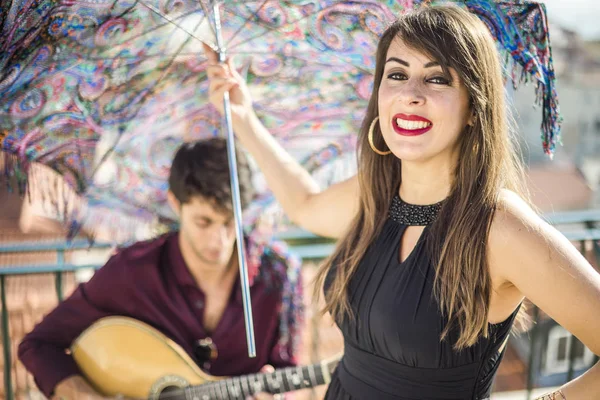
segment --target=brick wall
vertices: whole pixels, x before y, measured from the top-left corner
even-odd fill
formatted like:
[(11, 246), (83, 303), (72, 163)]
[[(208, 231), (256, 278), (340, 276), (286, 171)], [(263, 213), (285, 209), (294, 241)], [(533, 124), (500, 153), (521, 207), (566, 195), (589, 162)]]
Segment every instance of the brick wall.
[[(12, 386), (17, 399), (29, 399), (26, 395), (30, 389), (35, 389), (35, 385), (31, 376), (27, 374), (23, 366), (17, 359), (17, 349), (18, 345), (26, 333), (32, 330), (36, 323), (57, 304), (57, 299), (54, 274), (36, 274), (11, 277), (6, 278), (7, 301), (9, 320), (9, 334), (11, 341), (11, 352), (12, 358), (9, 367), (12, 373)], [(63, 277), (63, 290), (66, 295), (70, 294), (75, 287), (74, 273), (65, 273)], [(0, 397), (5, 398), (4, 379), (0, 383)], [(0, 363), (4, 370), (4, 360), (2, 356)]]
[[(9, 335), (11, 339), (11, 362), (9, 366), (4, 365), (4, 356), (0, 357), (0, 363), (4, 369), (10, 368), (12, 375), (12, 386), (19, 399), (31, 398), (24, 396), (28, 389), (35, 387), (32, 378), (26, 374), (24, 367), (17, 359), (17, 347), (26, 332), (30, 331), (39, 320), (57, 304), (57, 298), (54, 274), (37, 274), (33, 275), (12, 276), (6, 278), (6, 296), (9, 319)], [(37, 242), (64, 240), (64, 235), (59, 235), (55, 233), (38, 233), (26, 234), (22, 232), (19, 225), (22, 207), (24, 200), (18, 194), (8, 192), (3, 186), (0, 190), (0, 243)], [(56, 252), (42, 252), (25, 253), (0, 253), (0, 269), (9, 266), (49, 264), (58, 262)], [(72, 273), (63, 274), (63, 290), (66, 295), (74, 289), (75, 279)], [(0, 380), (0, 398), (6, 398), (3, 376)], [(72, 252), (65, 252), (65, 260), (69, 261), (72, 256)]]

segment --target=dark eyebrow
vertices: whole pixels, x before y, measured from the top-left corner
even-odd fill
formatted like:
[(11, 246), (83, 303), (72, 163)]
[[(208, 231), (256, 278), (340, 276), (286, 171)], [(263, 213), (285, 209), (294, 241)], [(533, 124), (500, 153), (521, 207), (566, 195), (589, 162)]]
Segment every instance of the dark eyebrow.
[[(386, 60), (386, 63), (392, 61), (396, 62), (407, 67), (410, 67), (410, 64), (407, 62), (403, 60), (396, 57), (391, 57)], [(432, 61), (427, 63), (424, 65), (424, 68), (428, 68), (441, 65), (436, 61)]]

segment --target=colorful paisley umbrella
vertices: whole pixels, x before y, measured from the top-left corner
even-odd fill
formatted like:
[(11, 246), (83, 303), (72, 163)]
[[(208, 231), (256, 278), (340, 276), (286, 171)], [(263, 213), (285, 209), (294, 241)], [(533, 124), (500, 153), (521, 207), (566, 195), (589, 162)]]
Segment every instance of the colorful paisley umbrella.
[[(4, 154), (5, 177), (17, 177), (22, 191), (30, 164), (44, 164), (59, 173), (80, 196), (67, 219), (73, 235), (82, 228), (89, 233), (100, 226), (114, 230), (115, 242), (139, 239), (139, 226), (161, 226), (168, 230), (175, 219), (166, 202), (167, 177), (172, 156), (180, 143), (222, 134), (222, 119), (207, 101), (206, 62), (200, 43), (214, 40), (214, 2), (209, 0), (16, 0), (0, 9), (0, 155)], [(375, 50), (379, 35), (397, 16), (413, 8), (444, 3), (440, 1), (398, 0), (314, 0), (260, 1), (225, 0), (218, 3), (225, 51), (233, 57), (248, 81), (259, 116), (284, 147), (304, 163), (324, 187), (353, 173), (356, 136), (371, 89)], [(543, 150), (551, 155), (558, 137), (559, 121), (546, 14), (543, 4), (527, 1), (466, 0), (454, 2), (478, 15), (488, 25), (506, 59), (506, 77), (516, 84), (523, 80), (534, 81), (543, 114), (542, 136)], [(260, 217), (277, 211), (274, 200), (265, 188), (244, 216), (247, 226), (253, 226)]]

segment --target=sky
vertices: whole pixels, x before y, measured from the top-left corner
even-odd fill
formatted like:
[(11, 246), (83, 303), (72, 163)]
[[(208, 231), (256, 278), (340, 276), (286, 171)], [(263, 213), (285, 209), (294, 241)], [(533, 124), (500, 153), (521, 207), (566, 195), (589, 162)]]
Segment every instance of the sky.
[(548, 16), (549, 24), (558, 23), (565, 27), (573, 30), (579, 33), (584, 39), (600, 39), (600, 0), (542, 0), (546, 5)]

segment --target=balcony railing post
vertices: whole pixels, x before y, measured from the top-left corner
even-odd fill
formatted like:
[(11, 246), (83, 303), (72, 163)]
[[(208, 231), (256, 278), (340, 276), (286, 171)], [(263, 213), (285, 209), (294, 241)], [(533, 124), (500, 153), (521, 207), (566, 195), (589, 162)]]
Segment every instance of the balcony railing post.
[(5, 395), (7, 400), (14, 400), (14, 394), (12, 388), (12, 377), (11, 342), (9, 334), (9, 319), (6, 298), (6, 284), (4, 275), (0, 275), (1, 304), (2, 314), (2, 337), (4, 353), (4, 383)]
[[(573, 379), (574, 371), (575, 350), (576, 348), (577, 340), (575, 336), (571, 334), (570, 336), (569, 353), (567, 376), (566, 380), (567, 382)], [(581, 252), (585, 258), (586, 248), (586, 241), (581, 239), (580, 244)], [(589, 226), (587, 222), (586, 225)]]
[(575, 353), (577, 340), (575, 336), (574, 335), (570, 335), (569, 356), (568, 365), (567, 378), (566, 380), (567, 382), (573, 379), (574, 371), (574, 367)]
[[(55, 273), (55, 282), (57, 298), (60, 303), (63, 299), (63, 278), (62, 280), (63, 275), (61, 269)], [(65, 263), (64, 250), (59, 248), (57, 251), (57, 263), (62, 269)]]
[[(600, 265), (600, 239), (598, 240), (592, 240), (592, 256), (595, 257), (596, 265)], [(585, 224), (587, 229), (594, 229), (596, 224), (595, 222), (591, 221), (586, 221)], [(592, 365), (594, 365), (600, 361), (600, 356), (594, 354)]]
[(538, 323), (539, 321), (539, 308), (533, 304), (533, 325), (531, 330), (530, 345), (530, 349), (528, 365), (527, 378), (527, 395), (526, 400), (530, 400), (532, 392), (535, 382), (535, 372), (534, 363), (536, 359), (537, 348), (536, 344), (538, 341), (540, 336)]

